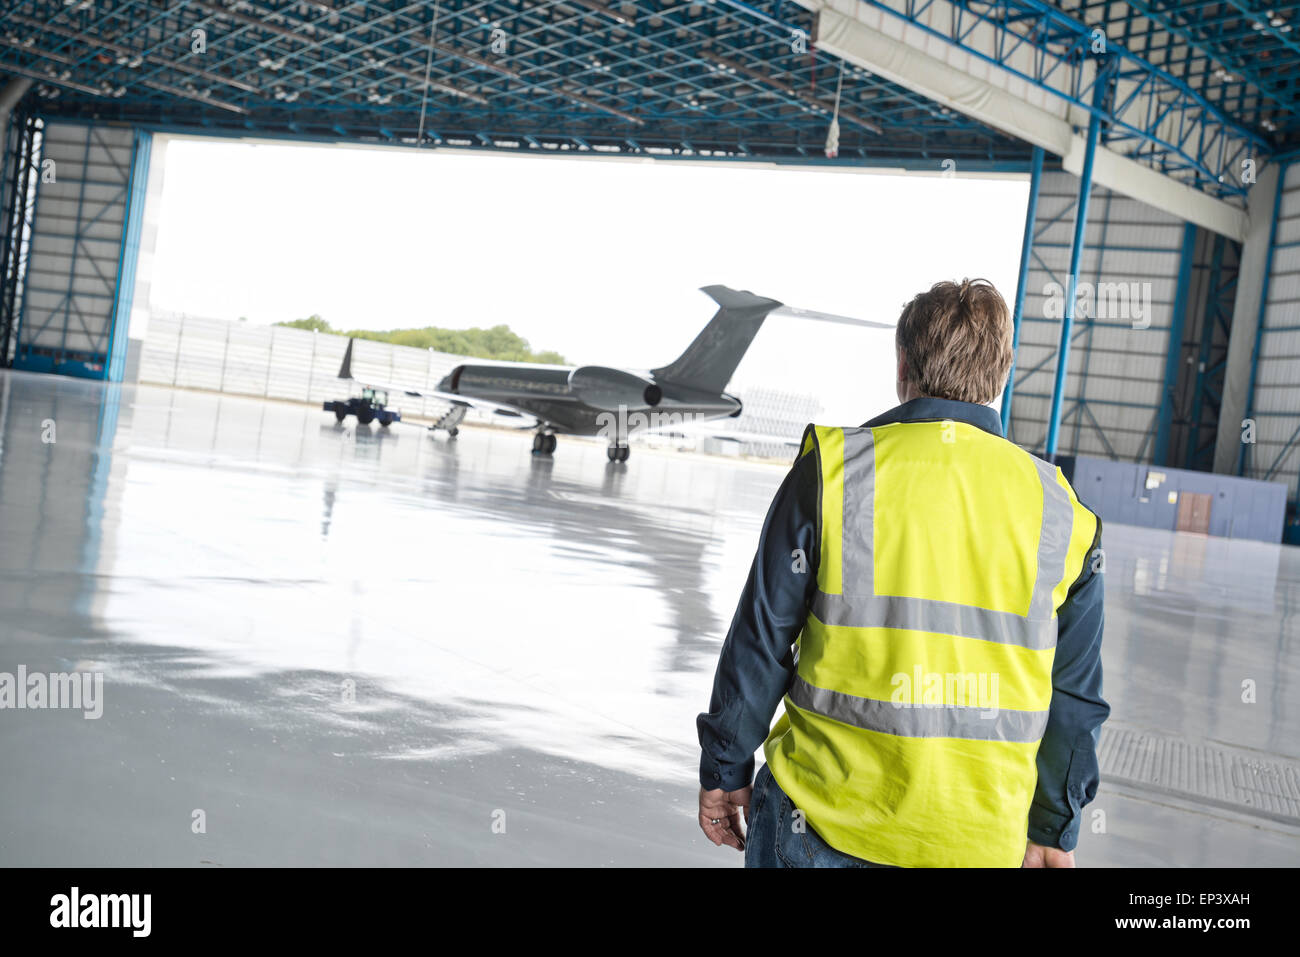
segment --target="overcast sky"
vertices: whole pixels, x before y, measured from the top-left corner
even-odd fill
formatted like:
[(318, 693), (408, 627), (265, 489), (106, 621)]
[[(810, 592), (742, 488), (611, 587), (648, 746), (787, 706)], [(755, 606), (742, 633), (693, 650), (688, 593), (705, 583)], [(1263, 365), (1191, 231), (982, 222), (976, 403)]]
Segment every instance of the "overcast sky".
[[(803, 307), (894, 323), (905, 300), (941, 278), (986, 277), (1013, 299), (1028, 188), (1027, 178), (975, 178), (700, 165), (173, 139), (167, 144), (151, 302), (155, 310), (266, 323), (318, 314), (337, 328), (462, 327), (508, 324), (536, 349), (557, 349), (571, 362), (649, 368), (674, 359), (711, 315), (714, 307), (697, 287), (720, 282)], [(733, 381), (733, 389), (756, 383), (819, 395), (831, 421), (858, 421), (893, 404), (892, 333), (780, 318), (767, 322)]]

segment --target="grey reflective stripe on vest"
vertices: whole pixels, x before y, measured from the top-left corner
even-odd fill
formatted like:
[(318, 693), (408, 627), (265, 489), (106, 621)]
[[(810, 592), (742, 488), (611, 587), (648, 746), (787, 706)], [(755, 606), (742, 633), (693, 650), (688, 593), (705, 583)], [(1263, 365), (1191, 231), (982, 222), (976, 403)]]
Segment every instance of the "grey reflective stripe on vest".
[(985, 640), (1037, 650), (1054, 647), (1057, 639), (1057, 623), (1053, 620), (1031, 620), (1015, 614), (937, 600), (892, 596), (858, 595), (831, 595), (818, 591), (813, 599), (812, 612), (825, 625), (851, 627), (877, 627), (919, 631)]
[(1056, 585), (1064, 578), (1074, 515), (1073, 507), (1065, 490), (1056, 480), (1056, 466), (1030, 455), (1039, 473), (1044, 492), (1042, 520), (1037, 557), (1037, 576), (1028, 615), (1030, 619), (1050, 619), (1055, 611), (1053, 596)]
[(815, 687), (796, 675), (788, 693), (790, 699), (797, 707), (854, 727), (904, 737), (938, 737), (1030, 743), (1042, 739), (1048, 719), (1047, 711), (990, 710), (975, 706), (904, 706), (888, 701), (859, 697)]
[(873, 434), (870, 428), (843, 430), (843, 465), (844, 471), (841, 531), (841, 579), (845, 584), (852, 583), (852, 590), (856, 593), (874, 594), (874, 540), (875, 450)]

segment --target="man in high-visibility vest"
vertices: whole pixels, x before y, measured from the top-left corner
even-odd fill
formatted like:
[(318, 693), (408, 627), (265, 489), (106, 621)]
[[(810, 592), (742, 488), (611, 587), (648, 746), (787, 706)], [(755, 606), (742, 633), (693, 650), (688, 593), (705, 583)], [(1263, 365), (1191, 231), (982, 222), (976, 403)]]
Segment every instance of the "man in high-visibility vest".
[[(701, 748), (699, 822), (709, 840), (745, 851), (746, 866), (1072, 866), (1083, 808), (1095, 795), (1099, 777), (1096, 746), (1109, 707), (1100, 695), (1104, 560), (1098, 518), (1081, 504), (1059, 469), (1002, 438), (1000, 416), (989, 406), (1001, 393), (1012, 364), (1012, 325), (1005, 301), (988, 282), (939, 283), (904, 307), (896, 332), (898, 406), (855, 429), (808, 426), (799, 455), (770, 507), (750, 575), (719, 659), (709, 711), (697, 719)], [(754, 751), (763, 743), (767, 763), (754, 780)], [(783, 699), (784, 715), (768, 728)]]

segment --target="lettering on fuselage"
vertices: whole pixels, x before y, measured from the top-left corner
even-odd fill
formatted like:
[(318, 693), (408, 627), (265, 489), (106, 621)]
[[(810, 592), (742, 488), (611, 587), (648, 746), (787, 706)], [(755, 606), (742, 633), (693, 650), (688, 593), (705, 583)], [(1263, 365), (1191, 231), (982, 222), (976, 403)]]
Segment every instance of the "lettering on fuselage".
[(460, 374), (457, 384), (458, 390), (462, 394), (471, 389), (500, 394), (525, 394), (555, 396), (566, 396), (571, 393), (566, 380), (556, 381), (523, 377), (500, 373), (489, 375), (473, 372), (467, 369)]

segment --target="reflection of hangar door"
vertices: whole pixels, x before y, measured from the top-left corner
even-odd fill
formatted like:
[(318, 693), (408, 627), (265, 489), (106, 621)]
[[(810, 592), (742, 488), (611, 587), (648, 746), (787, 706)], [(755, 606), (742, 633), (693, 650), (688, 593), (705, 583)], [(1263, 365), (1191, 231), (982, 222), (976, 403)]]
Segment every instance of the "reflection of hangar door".
[(1212, 494), (1184, 493), (1180, 493), (1177, 517), (1176, 530), (1209, 534)]

